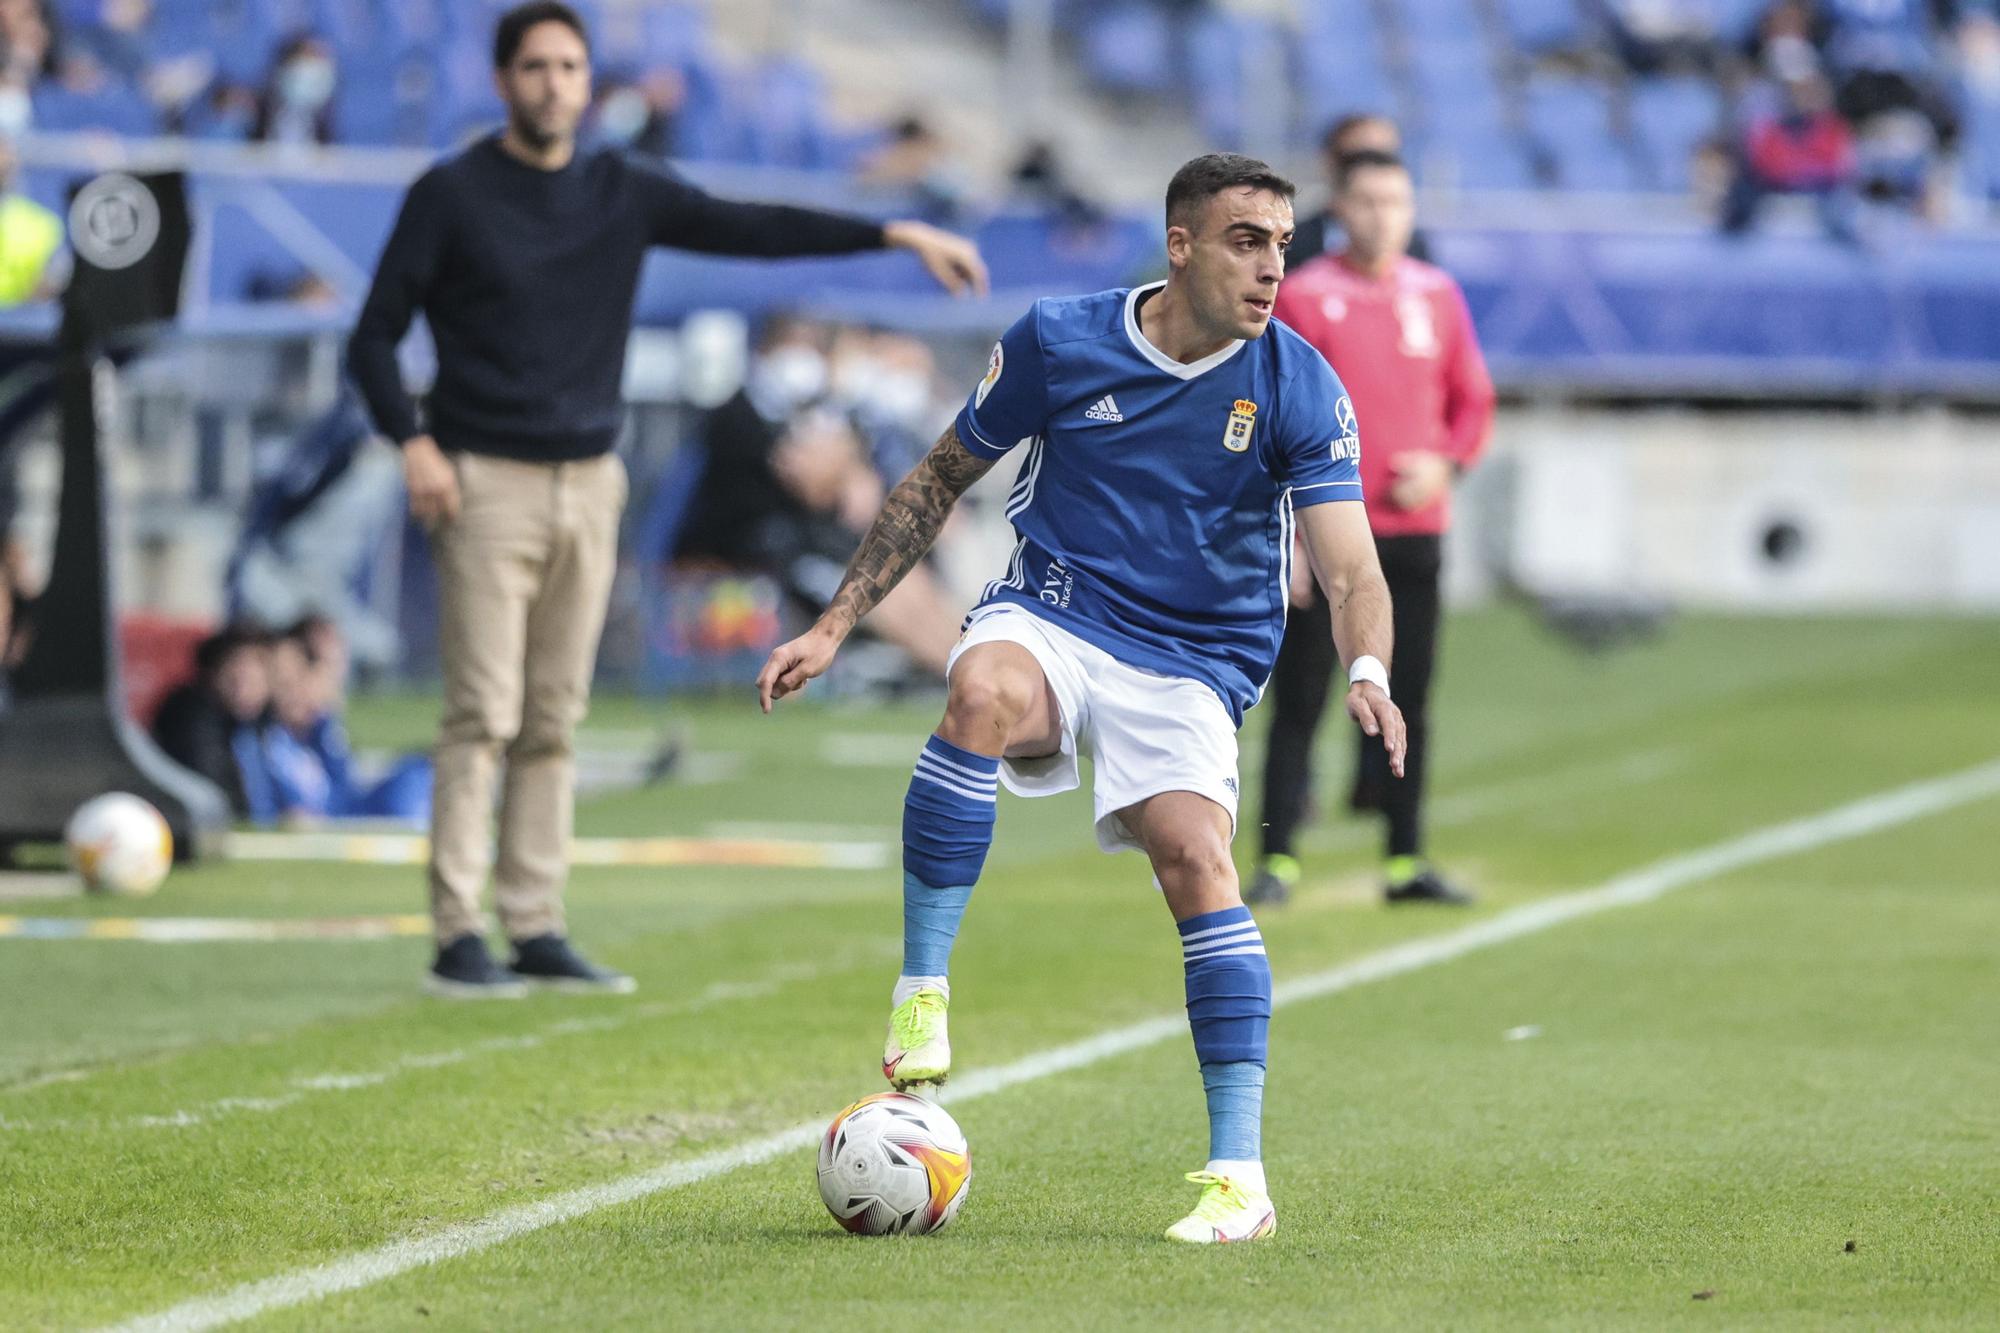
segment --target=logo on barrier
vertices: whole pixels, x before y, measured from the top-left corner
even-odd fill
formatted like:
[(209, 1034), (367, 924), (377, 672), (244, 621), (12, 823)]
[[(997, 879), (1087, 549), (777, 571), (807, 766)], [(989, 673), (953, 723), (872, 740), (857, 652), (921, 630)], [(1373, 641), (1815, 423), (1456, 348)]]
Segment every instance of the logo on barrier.
[(69, 227), (71, 243), (80, 257), (97, 268), (114, 271), (128, 268), (140, 262), (151, 252), (161, 233), (161, 212), (157, 201), (146, 186), (129, 175), (113, 172), (90, 181), (75, 195), (70, 212)]

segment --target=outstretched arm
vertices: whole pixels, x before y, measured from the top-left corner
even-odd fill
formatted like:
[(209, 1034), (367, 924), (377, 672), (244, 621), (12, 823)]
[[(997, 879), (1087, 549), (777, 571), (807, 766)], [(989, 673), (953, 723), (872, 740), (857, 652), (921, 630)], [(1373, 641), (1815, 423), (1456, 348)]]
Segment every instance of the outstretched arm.
[(986, 295), (988, 288), (988, 273), (977, 247), (967, 239), (918, 221), (902, 220), (880, 224), (854, 215), (786, 205), (737, 201), (715, 197), (668, 172), (649, 172), (653, 198), (655, 243), (708, 253), (766, 258), (835, 255), (886, 248), (908, 250), (940, 285), (954, 295)]
[(1349, 668), (1351, 685), (1346, 697), (1346, 710), (1368, 736), (1380, 736), (1396, 777), (1403, 775), (1406, 738), (1403, 717), (1387, 692), (1387, 666), (1392, 654), (1393, 630), (1391, 602), (1363, 505), (1354, 501), (1311, 505), (1296, 512), (1313, 568), (1331, 604), (1335, 644), (1344, 667)]
[(849, 633), (926, 555), (959, 497), (993, 466), (992, 461), (971, 454), (959, 440), (954, 426), (948, 430), (910, 473), (889, 494), (869, 531), (863, 538), (832, 601), (807, 633), (774, 649), (757, 680), (762, 708), (768, 714), (774, 701), (803, 689), (807, 682), (824, 672)]

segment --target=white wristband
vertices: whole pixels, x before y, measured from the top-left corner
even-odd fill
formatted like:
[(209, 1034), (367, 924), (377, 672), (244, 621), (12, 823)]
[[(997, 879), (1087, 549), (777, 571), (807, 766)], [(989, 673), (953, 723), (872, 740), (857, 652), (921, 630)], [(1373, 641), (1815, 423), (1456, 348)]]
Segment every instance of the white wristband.
[(1366, 682), (1374, 685), (1381, 689), (1385, 696), (1389, 696), (1389, 677), (1387, 669), (1379, 659), (1371, 655), (1364, 655), (1357, 658), (1349, 667), (1348, 676), (1350, 685)]

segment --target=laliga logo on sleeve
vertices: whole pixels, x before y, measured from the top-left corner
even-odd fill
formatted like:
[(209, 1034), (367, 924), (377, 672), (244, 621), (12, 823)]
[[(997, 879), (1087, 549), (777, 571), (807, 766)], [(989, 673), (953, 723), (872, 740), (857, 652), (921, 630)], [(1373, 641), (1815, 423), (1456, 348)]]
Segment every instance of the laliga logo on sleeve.
[(1242, 453), (1248, 450), (1258, 408), (1254, 401), (1238, 399), (1234, 403), (1234, 408), (1228, 422), (1223, 443), (1224, 448), (1231, 452)]
[(1004, 357), (1001, 343), (996, 342), (991, 352), (988, 371), (977, 387), (974, 406), (981, 407), (1002, 374)]
[(1330, 449), (1332, 459), (1337, 462), (1351, 460), (1358, 461), (1360, 450), (1356, 415), (1349, 396), (1343, 395), (1336, 403), (1335, 415), (1340, 434), (1331, 442)]

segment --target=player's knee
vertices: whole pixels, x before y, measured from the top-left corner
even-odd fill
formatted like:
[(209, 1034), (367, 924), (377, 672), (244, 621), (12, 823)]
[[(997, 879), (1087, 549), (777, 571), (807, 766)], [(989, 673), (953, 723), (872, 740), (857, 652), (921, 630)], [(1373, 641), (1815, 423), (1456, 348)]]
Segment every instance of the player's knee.
[(974, 670), (954, 672), (947, 704), (945, 733), (948, 738), (961, 738), (955, 742), (978, 741), (1004, 744), (1016, 726), (1025, 716), (1032, 701), (1028, 684), (1006, 673)]
[(1176, 889), (1226, 890), (1234, 885), (1236, 877), (1227, 842), (1211, 829), (1173, 830), (1153, 837), (1148, 848), (1155, 872), (1163, 885)]

